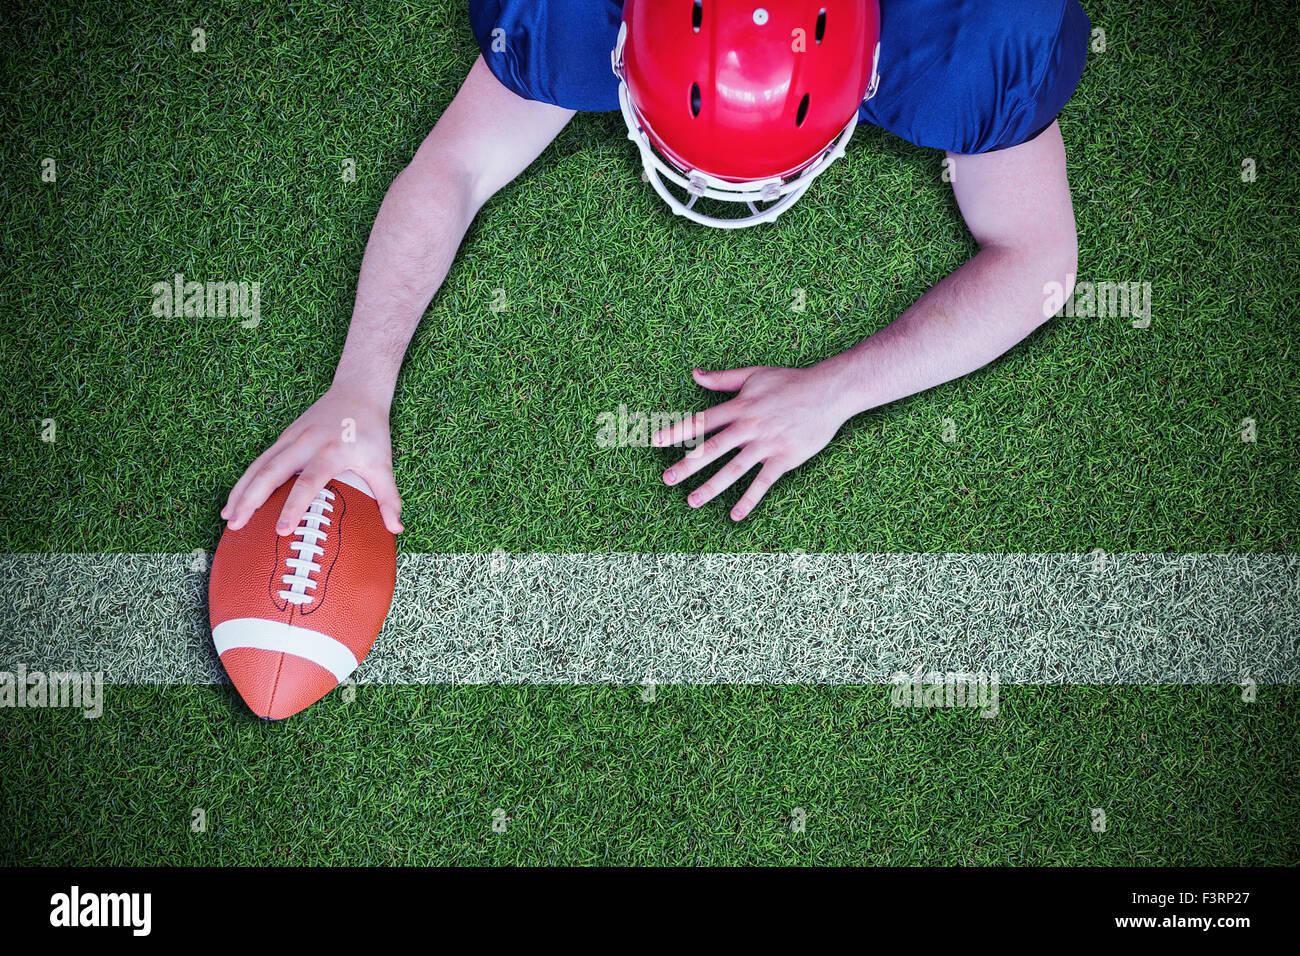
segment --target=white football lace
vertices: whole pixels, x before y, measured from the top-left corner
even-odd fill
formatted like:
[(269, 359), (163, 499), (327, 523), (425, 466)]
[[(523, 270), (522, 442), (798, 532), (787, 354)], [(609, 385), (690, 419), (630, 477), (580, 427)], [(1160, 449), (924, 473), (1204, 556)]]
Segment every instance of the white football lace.
[(298, 605), (303, 605), (313, 602), (314, 596), (307, 591), (314, 590), (319, 583), (311, 577), (322, 568), (315, 559), (324, 554), (323, 544), (329, 535), (323, 528), (331, 523), (325, 513), (334, 511), (331, 502), (336, 495), (327, 489), (322, 489), (317, 495), (293, 535), (301, 539), (290, 542), (290, 548), (297, 554), (286, 559), (286, 564), (293, 573), (282, 576), (282, 582), (290, 587), (279, 592), (279, 598)]

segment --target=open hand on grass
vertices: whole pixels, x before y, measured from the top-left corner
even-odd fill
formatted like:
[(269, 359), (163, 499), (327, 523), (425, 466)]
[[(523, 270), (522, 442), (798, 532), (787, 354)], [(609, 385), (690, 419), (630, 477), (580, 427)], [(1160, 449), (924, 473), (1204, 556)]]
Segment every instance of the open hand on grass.
[(662, 475), (666, 484), (675, 485), (734, 450), (739, 450), (729, 463), (687, 497), (692, 508), (707, 503), (761, 463), (761, 469), (730, 514), (738, 522), (749, 515), (776, 480), (823, 449), (849, 416), (832, 401), (830, 380), (815, 367), (804, 369), (759, 366), (712, 372), (693, 370), (696, 383), (714, 391), (739, 392), (734, 398), (655, 433), (651, 443), (658, 448), (710, 435)]
[(242, 528), (269, 496), (295, 473), (299, 476), (285, 503), (276, 526), (280, 535), (292, 533), (316, 495), (331, 478), (350, 470), (365, 480), (375, 494), (385, 526), (396, 535), (403, 530), (399, 519), (401, 502), (394, 480), (388, 406), (365, 393), (336, 386), (326, 391), (307, 411), (283, 431), (278, 440), (249, 466), (232, 490), (221, 514), (233, 531)]

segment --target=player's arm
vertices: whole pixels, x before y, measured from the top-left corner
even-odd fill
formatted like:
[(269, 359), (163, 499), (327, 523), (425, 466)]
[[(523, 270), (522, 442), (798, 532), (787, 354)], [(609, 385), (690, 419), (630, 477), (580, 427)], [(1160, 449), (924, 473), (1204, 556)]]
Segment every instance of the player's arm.
[[(574, 112), (523, 98), (503, 87), (479, 56), (458, 93), (409, 163), (389, 187), (378, 213), (363, 256), (351, 324), (331, 388), (283, 433), (274, 445), (255, 460), (233, 488), (222, 514), (232, 528), (240, 528), (271, 493), (294, 474), (301, 473), (282, 511), (279, 529), (285, 534), (294, 527), (319, 489), (333, 476), (349, 469), (361, 475), (375, 492), (387, 527), (399, 532), (400, 500), (392, 474), (389, 411), (402, 358), (423, 314), (446, 275), (471, 220), (489, 198), (523, 171), (559, 133)], [(352, 420), (355, 441), (344, 442), (343, 420)]]
[(980, 247), (975, 256), (937, 284), (890, 325), (852, 349), (825, 362), (826, 370), (847, 388), (844, 410), (852, 415), (943, 383), (984, 366), (1010, 349), (1052, 316), (1044, 312), (1049, 281), (1062, 284), (1068, 297), (1077, 269), (1077, 236), (1060, 127), (1054, 123), (1032, 141), (1008, 149), (976, 155), (948, 154), (956, 199), (969, 230)]
[(927, 292), (891, 324), (845, 352), (806, 369), (760, 367), (695, 373), (699, 385), (739, 395), (653, 437), (658, 445), (713, 433), (709, 439), (665, 472), (664, 481), (674, 485), (734, 449), (740, 453), (688, 497), (693, 507), (706, 503), (757, 465), (764, 466), (732, 512), (736, 521), (746, 517), (776, 479), (820, 451), (849, 417), (972, 372), (1004, 353), (1044, 322), (1045, 284), (1057, 281), (1069, 295), (1077, 265), (1077, 241), (1061, 133), (1055, 123), (1032, 141), (1009, 149), (978, 155), (950, 155), (958, 204), (980, 251)]

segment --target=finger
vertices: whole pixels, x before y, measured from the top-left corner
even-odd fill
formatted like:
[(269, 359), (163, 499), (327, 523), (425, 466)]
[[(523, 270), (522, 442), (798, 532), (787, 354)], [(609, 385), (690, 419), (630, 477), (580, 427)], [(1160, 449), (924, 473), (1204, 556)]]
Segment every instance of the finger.
[(666, 484), (674, 485), (696, 473), (728, 452), (742, 445), (742, 439), (736, 427), (730, 427), (705, 440), (690, 451), (687, 455), (664, 472), (663, 479)]
[(401, 533), (404, 529), (400, 521), (400, 514), (402, 503), (391, 468), (380, 468), (376, 467), (359, 473), (370, 487), (378, 504), (385, 525), (389, 531), (395, 535)]
[(736, 413), (728, 401), (701, 412), (686, 416), (683, 420), (656, 432), (651, 439), (652, 445), (656, 447), (675, 445), (698, 438), (724, 427), (735, 419)]
[(733, 520), (740, 521), (747, 517), (759, 503), (770, 488), (784, 473), (780, 467), (769, 461), (765, 464), (740, 500), (729, 513)]
[(739, 453), (721, 470), (688, 496), (688, 503), (695, 508), (702, 506), (732, 485), (761, 460), (759, 453), (746, 448)]
[(274, 491), (302, 468), (304, 453), (287, 446), (255, 473), (240, 499), (234, 506), (232, 516), (228, 521), (228, 529), (237, 530), (245, 525), (256, 510), (262, 506)]
[(235, 513), (245, 492), (262, 467), (284, 449), (287, 444), (282, 436), (279, 440), (257, 457), (248, 467), (232, 488), (228, 496), (227, 502), (221, 511), (221, 517), (227, 519)]
[(300, 524), (310, 505), (316, 496), (336, 473), (335, 469), (323, 468), (317, 465), (310, 470), (300, 473), (294, 484), (277, 520), (276, 533), (283, 536), (289, 534)]
[(719, 391), (735, 392), (740, 390), (751, 375), (760, 368), (756, 366), (720, 371), (707, 371), (695, 369), (693, 374), (697, 383), (706, 388)]

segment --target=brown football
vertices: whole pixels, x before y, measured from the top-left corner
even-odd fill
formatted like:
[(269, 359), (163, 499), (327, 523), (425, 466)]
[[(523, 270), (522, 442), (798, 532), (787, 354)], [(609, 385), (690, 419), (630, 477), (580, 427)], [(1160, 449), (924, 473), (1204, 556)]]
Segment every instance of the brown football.
[(209, 602), (214, 645), (231, 680), (252, 711), (263, 718), (282, 719), (304, 710), (346, 679), (371, 649), (388, 611), (394, 593), (396, 561), (395, 537), (385, 526), (368, 484), (354, 473), (347, 472), (331, 480), (311, 503), (308, 513), (290, 535), (278, 536), (274, 525), (297, 476), (277, 489), (242, 529), (224, 531), (211, 567)]

